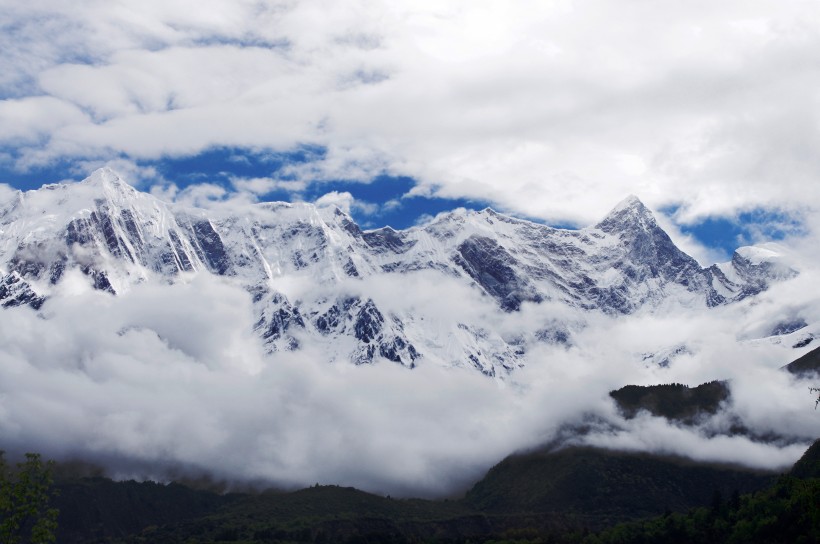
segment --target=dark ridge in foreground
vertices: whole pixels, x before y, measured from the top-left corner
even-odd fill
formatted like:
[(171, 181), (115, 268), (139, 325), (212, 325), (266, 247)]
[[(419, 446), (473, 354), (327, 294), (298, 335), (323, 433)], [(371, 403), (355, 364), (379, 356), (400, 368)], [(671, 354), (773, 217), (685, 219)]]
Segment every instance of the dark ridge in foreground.
[(613, 451), (584, 447), (572, 447), (556, 451), (539, 451), (511, 456), (497, 465), (467, 493), (464, 502), (480, 511), (509, 513), (520, 512), (560, 512), (593, 517), (589, 524), (596, 525), (660, 514), (666, 511), (680, 511), (707, 503), (714, 493), (751, 492), (772, 483), (772, 474), (731, 466), (702, 463), (676, 457), (639, 453)]
[(789, 474), (796, 478), (805, 479), (820, 478), (820, 439), (818, 439), (804, 454), (793, 467)]
[(583, 448), (570, 448), (559, 451), (542, 451), (510, 456), (498, 464), (460, 500), (393, 499), (337, 486), (319, 486), (288, 493), (221, 495), (208, 491), (195, 491), (177, 484), (122, 482), (91, 478), (64, 481), (59, 485), (61, 514), (58, 542), (68, 544), (100, 542), (157, 543), (210, 542), (445, 542), (483, 541), (494, 535), (551, 535), (556, 538), (606, 528), (614, 523), (708, 504), (715, 493), (729, 494), (763, 489), (772, 482), (773, 475), (729, 467), (689, 462), (675, 458)]

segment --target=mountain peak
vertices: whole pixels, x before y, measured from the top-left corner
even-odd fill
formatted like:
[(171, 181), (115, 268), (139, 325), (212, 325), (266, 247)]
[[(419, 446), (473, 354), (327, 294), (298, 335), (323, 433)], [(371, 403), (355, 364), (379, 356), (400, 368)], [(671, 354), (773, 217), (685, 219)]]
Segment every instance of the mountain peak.
[(653, 227), (657, 226), (654, 216), (650, 209), (646, 207), (640, 199), (634, 195), (629, 195), (614, 207), (601, 222), (596, 225), (596, 227), (606, 232), (620, 230), (631, 225), (638, 225), (644, 227)]
[(138, 191), (122, 178), (120, 174), (108, 167), (103, 167), (96, 170), (88, 177), (80, 182), (79, 184), (95, 191), (101, 191), (110, 201), (120, 202), (124, 200), (131, 200), (137, 195)]
[(765, 243), (754, 246), (745, 246), (737, 248), (734, 253), (737, 257), (746, 261), (753, 265), (758, 265), (766, 263), (776, 262), (782, 260), (782, 254), (779, 250), (777, 244), (771, 243)]
[(630, 194), (620, 202), (616, 205), (612, 212), (618, 211), (624, 209), (646, 209), (645, 205), (642, 202), (636, 195)]
[(83, 183), (91, 185), (129, 185), (125, 182), (124, 182), (118, 173), (109, 167), (101, 167), (94, 171), (90, 176), (83, 180)]

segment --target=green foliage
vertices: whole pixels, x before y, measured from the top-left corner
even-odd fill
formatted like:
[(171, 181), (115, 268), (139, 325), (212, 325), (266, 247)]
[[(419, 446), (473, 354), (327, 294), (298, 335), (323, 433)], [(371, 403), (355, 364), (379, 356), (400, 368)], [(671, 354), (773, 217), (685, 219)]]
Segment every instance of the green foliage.
[(683, 514), (674, 514), (642, 522), (622, 524), (584, 540), (584, 544), (640, 544), (652, 542), (662, 542), (670, 544), (701, 542), (735, 544), (801, 543), (820, 542), (820, 479), (814, 478), (805, 480), (785, 475), (772, 487), (764, 491), (739, 497), (737, 503), (721, 503), (717, 507), (695, 509)]
[(43, 544), (54, 542), (57, 525), (58, 510), (50, 506), (52, 495), (52, 462), (42, 462), (39, 454), (27, 453), (25, 461), (17, 464), (15, 470), (10, 470), (5, 461), (4, 452), (0, 451), (0, 541), (4, 544), (16, 544), (20, 543)]

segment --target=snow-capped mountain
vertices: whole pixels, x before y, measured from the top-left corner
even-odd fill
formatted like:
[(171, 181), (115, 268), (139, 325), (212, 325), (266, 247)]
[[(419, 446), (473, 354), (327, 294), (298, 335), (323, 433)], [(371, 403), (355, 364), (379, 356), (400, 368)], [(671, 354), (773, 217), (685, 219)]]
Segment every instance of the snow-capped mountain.
[[(50, 185), (34, 191), (15, 193), (0, 203), (0, 304), (5, 307), (27, 305), (36, 310), (48, 307), (48, 300), (69, 273), (80, 273), (94, 289), (118, 295), (143, 282), (175, 283), (196, 274), (210, 273), (242, 286), (252, 296), (257, 333), (270, 351), (299, 349), (305, 342), (326, 347), (330, 356), (365, 364), (382, 358), (411, 367), (421, 358), (449, 365), (470, 365), (489, 375), (500, 375), (516, 367), (531, 342), (570, 342), (571, 331), (561, 319), (546, 320), (532, 339), (464, 320), (448, 321), (407, 310), (384, 308), (361, 287), (388, 277), (394, 286), (417, 273), (427, 281), (449, 281), (481, 295), (503, 313), (521, 312), (525, 306), (552, 304), (582, 313), (629, 314), (673, 303), (708, 308), (732, 303), (765, 290), (770, 283), (796, 274), (768, 248), (740, 248), (730, 262), (705, 268), (675, 246), (647, 208), (634, 196), (623, 201), (596, 225), (578, 230), (558, 229), (502, 215), (488, 209), (479, 212), (458, 210), (440, 216), (426, 226), (397, 231), (388, 227), (365, 232), (339, 208), (318, 208), (309, 204), (263, 203), (204, 210), (168, 203), (134, 189), (109, 169), (100, 169), (81, 183)], [(296, 282), (305, 287), (294, 291), (282, 286)]]

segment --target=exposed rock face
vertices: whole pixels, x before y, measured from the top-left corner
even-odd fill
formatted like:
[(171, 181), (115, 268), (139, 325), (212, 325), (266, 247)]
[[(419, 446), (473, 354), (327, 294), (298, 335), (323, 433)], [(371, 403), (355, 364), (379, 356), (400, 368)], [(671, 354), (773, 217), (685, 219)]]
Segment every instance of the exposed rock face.
[(489, 294), (497, 300), (502, 309), (509, 311), (519, 310), (523, 301), (541, 302), (542, 298), (537, 291), (528, 281), (526, 277), (522, 277), (517, 271), (521, 269), (517, 260), (492, 238), (473, 235), (458, 246), (455, 261), (469, 276)]
[(39, 309), (42, 305), (45, 299), (34, 292), (30, 285), (21, 279), (18, 273), (13, 272), (3, 276), (0, 280), (0, 303), (4, 308), (28, 305), (35, 309)]
[[(467, 323), (457, 323), (444, 330), (407, 311), (388, 310), (356, 287), (381, 276), (401, 278), (418, 271), (477, 290), (504, 312), (519, 312), (524, 305), (551, 301), (577, 310), (619, 315), (658, 305), (672, 298), (707, 307), (729, 303), (764, 291), (771, 283), (795, 273), (763, 250), (742, 247), (730, 262), (705, 269), (676, 247), (638, 198), (628, 197), (597, 225), (579, 230), (561, 230), (505, 216), (488, 209), (478, 212), (455, 210), (424, 227), (398, 231), (388, 227), (365, 232), (343, 211), (304, 204), (262, 203), (228, 211), (193, 209), (166, 203), (130, 187), (113, 171), (103, 168), (81, 183), (49, 186), (16, 195), (0, 204), (0, 299), (3, 307), (27, 305), (38, 310), (70, 271), (79, 271), (93, 288), (116, 295), (141, 282), (175, 282), (189, 275), (209, 273), (242, 285), (253, 299), (257, 333), (270, 351), (297, 350), (306, 344), (322, 344), (338, 356), (361, 364), (386, 359), (412, 368), (422, 356), (448, 364), (471, 366), (490, 376), (502, 375), (519, 365), (528, 341)], [(571, 344), (571, 330), (553, 319), (542, 324), (532, 341)], [(295, 278), (311, 287), (291, 296), (275, 286), (283, 278)]]

